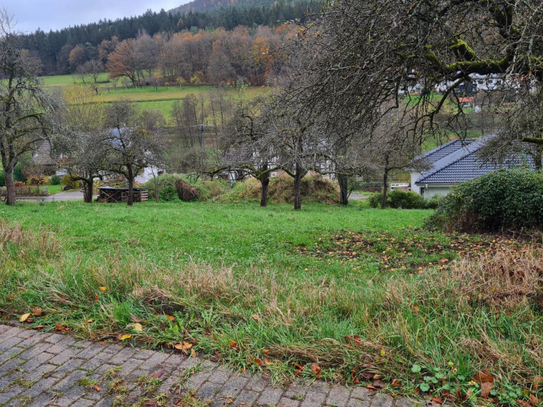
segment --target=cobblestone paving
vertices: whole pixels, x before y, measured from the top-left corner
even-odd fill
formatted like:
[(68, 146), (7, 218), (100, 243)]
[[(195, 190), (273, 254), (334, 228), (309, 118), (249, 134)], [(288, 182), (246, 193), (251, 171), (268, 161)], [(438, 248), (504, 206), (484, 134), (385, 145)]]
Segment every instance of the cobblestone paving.
[(216, 406), (235, 406), (314, 407), (324, 406), (349, 407), (408, 407), (420, 405), (405, 399), (394, 399), (387, 395), (373, 392), (363, 387), (349, 388), (319, 381), (293, 384), (285, 388), (275, 387), (262, 377), (234, 373), (219, 365), (199, 358), (188, 358), (181, 355), (126, 347), (116, 343), (95, 343), (87, 341), (79, 341), (68, 335), (53, 333), (47, 333), (0, 325), (0, 406), (53, 406), (57, 407), (154, 406), (180, 406), (193, 407)]

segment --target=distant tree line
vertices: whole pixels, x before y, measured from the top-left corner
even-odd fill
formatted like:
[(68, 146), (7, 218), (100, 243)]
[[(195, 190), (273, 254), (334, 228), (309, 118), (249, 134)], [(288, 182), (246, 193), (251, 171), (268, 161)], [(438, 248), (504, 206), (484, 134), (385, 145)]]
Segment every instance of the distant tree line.
[(212, 32), (219, 28), (229, 31), (239, 26), (250, 27), (250, 35), (260, 26), (278, 27), (285, 22), (304, 19), (307, 14), (317, 11), (320, 6), (320, 0), (303, 0), (294, 2), (279, 1), (269, 5), (238, 7), (224, 7), (204, 13), (190, 12), (183, 15), (170, 13), (162, 10), (158, 13), (149, 11), (140, 16), (123, 18), (114, 21), (104, 20), (94, 23), (66, 28), (61, 30), (45, 32), (39, 28), (35, 33), (21, 35), (21, 46), (29, 51), (33, 56), (41, 59), (43, 66), (42, 75), (74, 73), (78, 66), (87, 61), (100, 59), (100, 47), (115, 41), (120, 42), (129, 39), (134, 39), (144, 32), (153, 37), (157, 35), (166, 40), (176, 33), (191, 31), (194, 35), (200, 30)]

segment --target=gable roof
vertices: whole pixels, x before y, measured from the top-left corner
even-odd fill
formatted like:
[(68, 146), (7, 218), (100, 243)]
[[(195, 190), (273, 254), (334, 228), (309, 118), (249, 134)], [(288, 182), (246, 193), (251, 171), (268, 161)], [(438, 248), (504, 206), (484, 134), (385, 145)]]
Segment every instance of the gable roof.
[[(483, 146), (495, 134), (491, 134), (475, 140), (466, 140), (462, 143), (460, 140), (456, 140), (457, 143), (451, 142), (437, 149), (432, 150), (426, 154), (435, 157), (442, 157), (438, 160), (433, 162), (433, 167), (429, 170), (422, 173), (415, 183), (416, 185), (435, 184), (454, 184), (467, 181), (488, 173), (493, 172), (501, 168), (511, 168), (521, 166), (523, 162), (522, 157), (518, 156), (507, 160), (501, 164), (487, 163), (479, 158), (478, 153)], [(527, 164), (533, 168), (533, 163), (526, 157), (529, 160)], [(443, 147), (446, 147), (446, 151), (443, 151)], [(450, 154), (444, 156), (447, 151)]]

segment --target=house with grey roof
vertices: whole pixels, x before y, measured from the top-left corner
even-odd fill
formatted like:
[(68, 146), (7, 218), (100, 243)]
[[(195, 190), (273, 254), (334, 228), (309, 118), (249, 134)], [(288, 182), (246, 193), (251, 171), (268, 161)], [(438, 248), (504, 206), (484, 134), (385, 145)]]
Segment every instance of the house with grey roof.
[(427, 152), (415, 159), (425, 164), (425, 171), (411, 170), (411, 190), (421, 194), (427, 199), (437, 195), (448, 195), (458, 184), (497, 170), (501, 168), (511, 168), (520, 166), (526, 163), (530, 166), (534, 166), (529, 157), (514, 157), (501, 164), (490, 163), (482, 160), (478, 154), (483, 145), (494, 135), (489, 135), (478, 139), (454, 140)]

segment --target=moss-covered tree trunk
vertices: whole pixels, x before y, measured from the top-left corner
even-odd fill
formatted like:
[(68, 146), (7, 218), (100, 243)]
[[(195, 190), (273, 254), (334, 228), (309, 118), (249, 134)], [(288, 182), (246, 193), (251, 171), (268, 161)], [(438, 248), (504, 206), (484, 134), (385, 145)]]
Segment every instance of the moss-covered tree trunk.
[(338, 182), (340, 189), (340, 205), (348, 205), (348, 178), (346, 175), (342, 174), (338, 174)]

